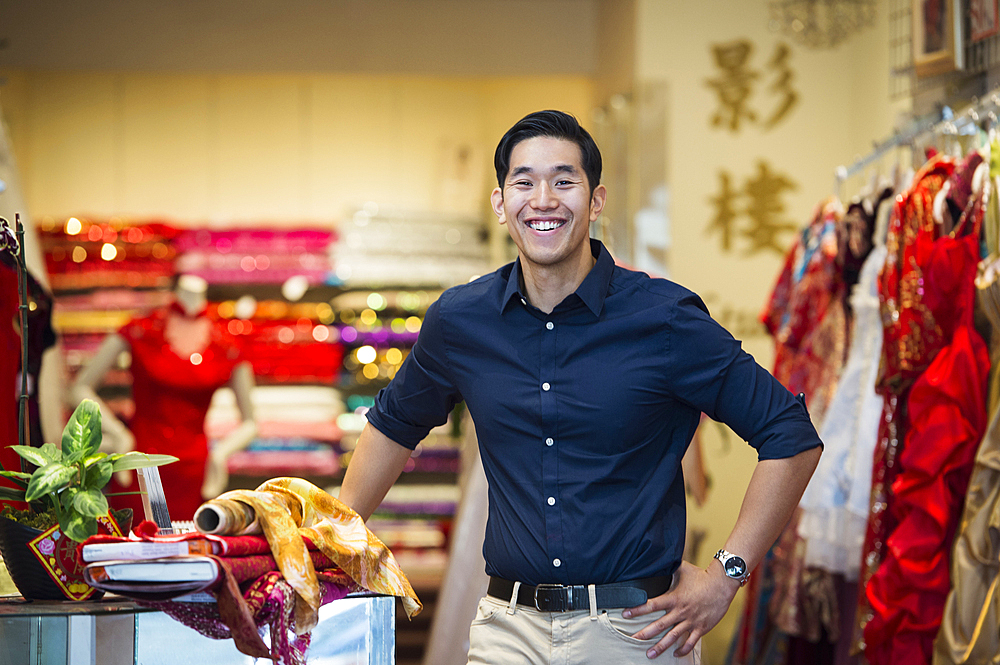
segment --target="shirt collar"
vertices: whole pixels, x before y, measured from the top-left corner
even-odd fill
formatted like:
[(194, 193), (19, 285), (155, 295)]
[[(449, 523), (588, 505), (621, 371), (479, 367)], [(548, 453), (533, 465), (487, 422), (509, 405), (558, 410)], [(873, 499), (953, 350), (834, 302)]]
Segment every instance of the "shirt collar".
[[(596, 317), (600, 315), (610, 284), (614, 267), (614, 261), (609, 252), (599, 240), (590, 238), (591, 251), (596, 260), (595, 264), (574, 293)], [(501, 304), (504, 311), (513, 298), (527, 301), (520, 289), (522, 275), (519, 258), (514, 262), (508, 278), (506, 287)]]

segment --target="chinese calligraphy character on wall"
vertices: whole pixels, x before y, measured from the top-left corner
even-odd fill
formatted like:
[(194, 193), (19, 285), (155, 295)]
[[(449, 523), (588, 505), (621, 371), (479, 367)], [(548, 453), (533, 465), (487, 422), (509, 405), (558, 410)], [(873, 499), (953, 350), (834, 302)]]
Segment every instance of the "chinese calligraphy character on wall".
[(763, 76), (761, 72), (750, 67), (754, 46), (749, 40), (738, 40), (730, 42), (712, 45), (711, 50), (715, 65), (720, 71), (719, 75), (706, 80), (706, 85), (716, 92), (718, 107), (711, 117), (712, 127), (725, 128), (734, 133), (738, 132), (743, 124), (759, 124), (766, 130), (773, 128), (791, 112), (798, 102), (798, 94), (793, 86), (794, 73), (790, 65), (791, 49), (786, 43), (778, 43), (766, 65), (767, 92), (776, 100), (765, 109), (769, 113), (761, 119), (757, 109), (749, 103), (754, 94), (754, 84)]
[(787, 176), (773, 171), (766, 161), (760, 160), (757, 165), (756, 173), (744, 180), (742, 187), (736, 188), (730, 173), (721, 169), (718, 174), (719, 185), (718, 194), (708, 198), (714, 209), (714, 215), (704, 230), (709, 235), (719, 235), (721, 249), (725, 252), (732, 251), (737, 236), (746, 240), (745, 255), (753, 255), (768, 250), (783, 256), (787, 248), (784, 234), (794, 232), (798, 226), (785, 218), (785, 205), (782, 199), (784, 192), (797, 189), (797, 184)]

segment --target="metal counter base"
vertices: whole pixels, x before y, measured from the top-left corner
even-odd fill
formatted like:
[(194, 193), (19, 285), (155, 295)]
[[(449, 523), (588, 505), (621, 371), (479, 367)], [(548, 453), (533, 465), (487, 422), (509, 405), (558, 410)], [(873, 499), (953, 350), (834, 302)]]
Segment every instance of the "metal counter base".
[[(255, 659), (239, 652), (231, 640), (215, 640), (202, 635), (160, 612), (150, 610), (121, 599), (79, 603), (42, 601), (20, 604), (0, 603), (0, 665), (187, 665), (192, 664), (243, 665), (271, 663), (269, 659)], [(393, 665), (395, 661), (395, 598), (361, 596), (345, 598), (323, 606), (307, 654), (308, 665)], [(270, 641), (265, 631), (265, 643)]]

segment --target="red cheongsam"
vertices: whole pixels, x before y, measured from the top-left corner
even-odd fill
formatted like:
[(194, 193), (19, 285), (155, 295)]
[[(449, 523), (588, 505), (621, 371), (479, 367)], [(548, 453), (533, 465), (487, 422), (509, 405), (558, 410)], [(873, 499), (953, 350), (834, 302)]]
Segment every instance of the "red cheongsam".
[[(227, 384), (235, 367), (242, 359), (237, 342), (222, 326), (213, 325), (209, 345), (201, 352), (182, 358), (172, 350), (164, 334), (169, 309), (161, 309), (144, 318), (133, 320), (118, 332), (131, 346), (135, 414), (129, 424), (136, 441), (136, 449), (142, 452), (168, 454), (178, 457), (180, 461), (158, 467), (172, 520), (191, 520), (202, 500), (201, 493), (208, 451), (204, 422), (212, 397), (217, 389)], [(137, 494), (111, 498), (114, 507), (132, 507), (138, 520), (143, 514), (141, 500)], [(125, 489), (112, 480), (110, 492), (137, 491), (137, 483)]]

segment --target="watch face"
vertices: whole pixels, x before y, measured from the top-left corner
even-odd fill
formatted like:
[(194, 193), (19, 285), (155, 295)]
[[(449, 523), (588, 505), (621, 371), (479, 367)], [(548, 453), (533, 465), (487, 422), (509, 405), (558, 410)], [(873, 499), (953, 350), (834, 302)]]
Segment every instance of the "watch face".
[(746, 572), (746, 563), (740, 556), (731, 556), (724, 564), (726, 574), (730, 577), (735, 578), (742, 578)]

